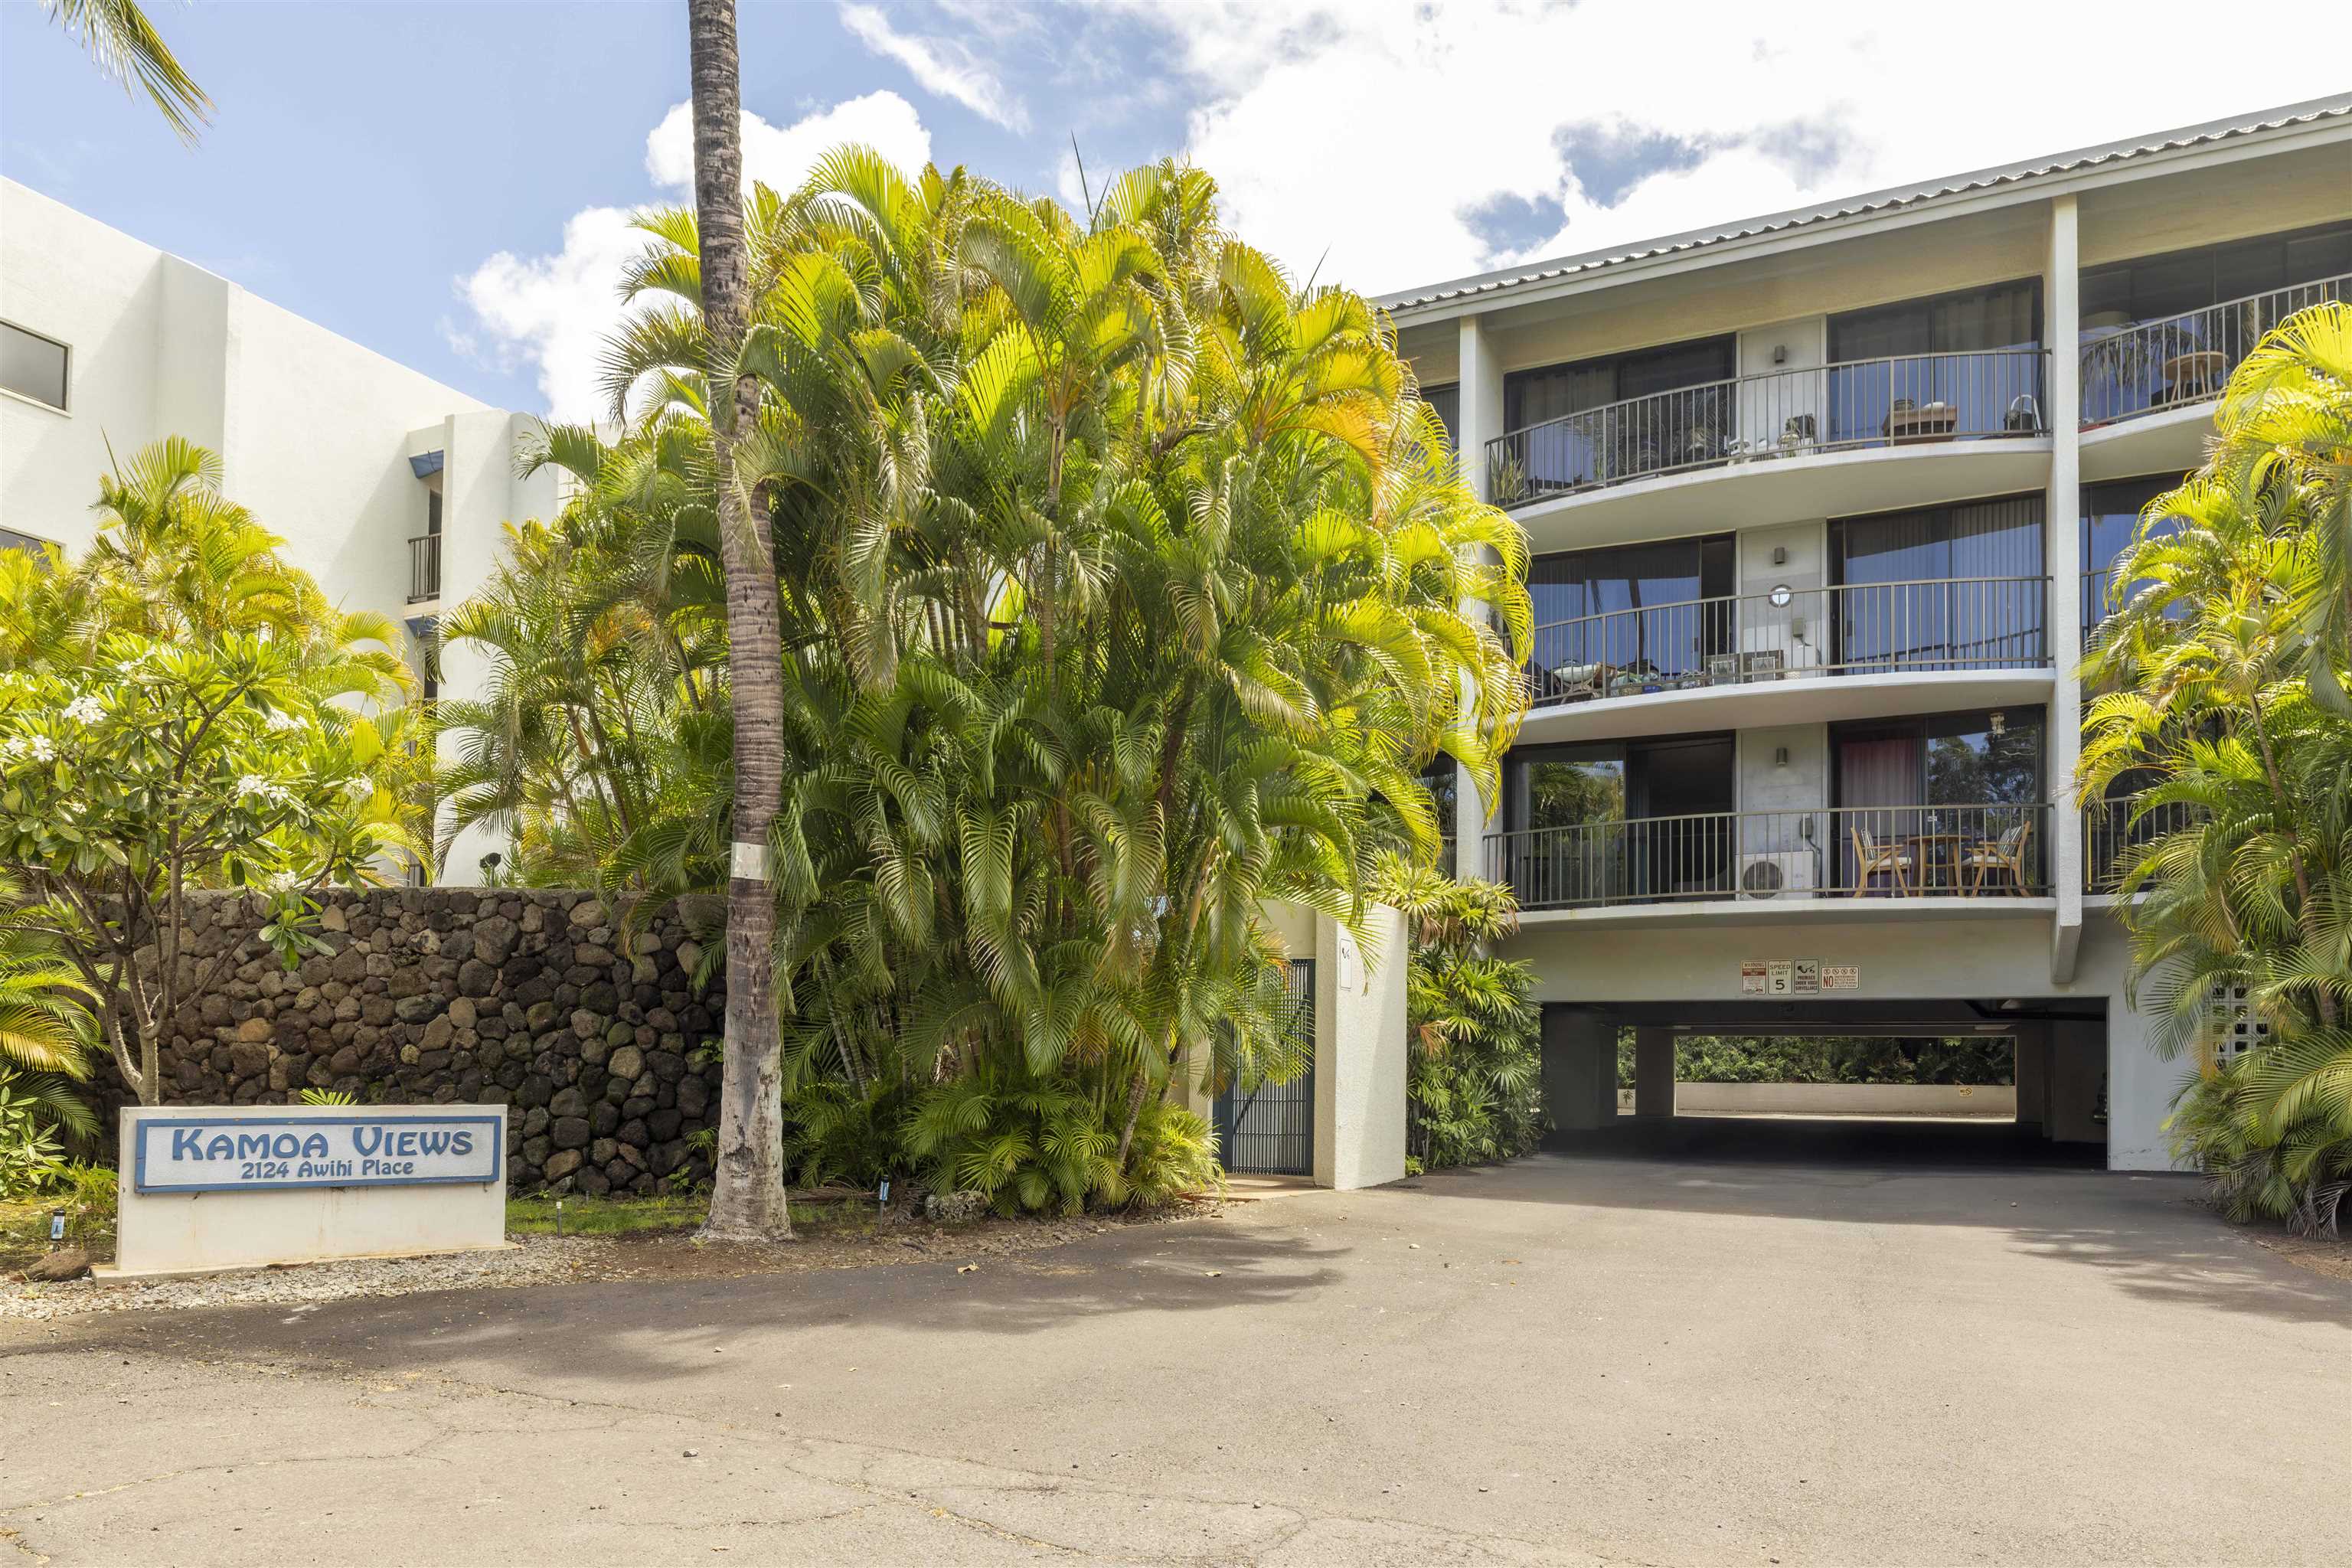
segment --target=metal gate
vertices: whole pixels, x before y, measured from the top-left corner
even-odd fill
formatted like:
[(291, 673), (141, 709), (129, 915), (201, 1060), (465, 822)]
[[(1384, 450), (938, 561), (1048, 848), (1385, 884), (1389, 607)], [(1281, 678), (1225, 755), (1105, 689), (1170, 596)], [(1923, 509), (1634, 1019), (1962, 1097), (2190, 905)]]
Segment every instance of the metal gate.
[(1287, 989), (1291, 1010), (1290, 1037), (1307, 1055), (1307, 1069), (1286, 1084), (1231, 1082), (1214, 1101), (1214, 1122), (1224, 1169), (1234, 1173), (1313, 1174), (1315, 1079), (1314, 1058), (1316, 1022), (1314, 994), (1315, 965), (1312, 960), (1291, 960), (1288, 966)]

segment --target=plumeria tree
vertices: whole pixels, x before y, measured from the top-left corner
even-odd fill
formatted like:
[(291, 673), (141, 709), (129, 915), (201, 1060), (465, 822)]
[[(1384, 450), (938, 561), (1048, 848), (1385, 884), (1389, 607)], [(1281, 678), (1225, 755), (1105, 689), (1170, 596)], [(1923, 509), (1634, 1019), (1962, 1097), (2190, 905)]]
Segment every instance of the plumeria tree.
[(414, 843), (404, 825), (382, 721), (315, 702), (306, 690), (300, 648), (255, 634), (230, 634), (211, 647), (189, 647), (124, 634), (107, 639), (100, 660), (75, 669), (46, 668), (0, 675), (0, 857), (14, 868), (35, 901), (32, 916), (48, 928), (97, 996), (102, 1034), (124, 1081), (147, 1105), (161, 1102), (160, 1052), (173, 1019), (218, 984), (238, 955), (232, 942), (198, 959), (190, 946), (190, 898), (204, 889), (244, 889), (268, 901), (274, 916), (264, 931), (289, 963), (303, 955), (310, 896), (328, 885), (364, 882)]
[(219, 492), (216, 458), (176, 439), (144, 449), (101, 485), (100, 538), (78, 562), (57, 554), (0, 574), (0, 867), (30, 901), (19, 923), (47, 934), (92, 993), (104, 1041), (126, 1086), (150, 1105), (162, 1099), (160, 1052), (179, 1016), (220, 982), (236, 960), (234, 943), (198, 956), (191, 942), (193, 899), (205, 891), (244, 892), (270, 905), (265, 934), (290, 964), (304, 953), (317, 890), (382, 879), (416, 853), (429, 759), (419, 753), (395, 629), (385, 617), (335, 609), (309, 577), (277, 556), (278, 541)]

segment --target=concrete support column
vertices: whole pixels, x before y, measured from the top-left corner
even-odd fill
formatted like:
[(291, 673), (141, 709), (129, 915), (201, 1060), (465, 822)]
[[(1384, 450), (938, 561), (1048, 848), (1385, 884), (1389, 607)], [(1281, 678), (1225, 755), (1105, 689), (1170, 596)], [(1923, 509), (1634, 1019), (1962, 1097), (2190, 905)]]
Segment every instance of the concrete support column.
[(2053, 452), (2045, 507), (2045, 560), (2050, 580), (2047, 626), (2056, 678), (2046, 731), (2048, 795), (2052, 803), (2046, 858), (2057, 905), (2053, 931), (2052, 974), (2054, 984), (2070, 984), (2074, 978), (2084, 916), (2084, 852), (2081, 813), (2075, 802), (2075, 777), (2080, 751), (2082, 692), (2078, 671), (2083, 643), (2079, 417), (2080, 414), (2079, 268), (2076, 198), (2068, 195), (2053, 200), (2044, 289), (2045, 315), (2043, 336), (2050, 352), (2045, 417), (2052, 433)]
[[(1487, 339), (1481, 316), (1463, 317), (1459, 326), (1457, 455), (1481, 500), (1492, 500), (1484, 444), (1504, 434), (1502, 367)], [(1455, 873), (1508, 880), (1507, 868), (1487, 866), (1483, 836), (1501, 823), (1490, 821), (1496, 802), (1486, 800), (1468, 768), (1457, 768), (1454, 833), (1457, 843)], [(1480, 611), (1484, 606), (1464, 605), (1466, 614)]]
[(2050, 1025), (2045, 1021), (2020, 1023), (2014, 1037), (2014, 1058), (2017, 1122), (2020, 1128), (2048, 1135), (2051, 1070)]
[(1634, 1032), (1635, 1115), (1639, 1118), (1670, 1118), (1675, 1113), (1675, 1036), (1671, 1029), (1661, 1027), (1637, 1027)]
[(1560, 1131), (1588, 1131), (1612, 1125), (1616, 1115), (1616, 1022), (1607, 1014), (1572, 1005), (1550, 1004), (1542, 1008), (1543, 1080), (1547, 1103), (1556, 1126)]

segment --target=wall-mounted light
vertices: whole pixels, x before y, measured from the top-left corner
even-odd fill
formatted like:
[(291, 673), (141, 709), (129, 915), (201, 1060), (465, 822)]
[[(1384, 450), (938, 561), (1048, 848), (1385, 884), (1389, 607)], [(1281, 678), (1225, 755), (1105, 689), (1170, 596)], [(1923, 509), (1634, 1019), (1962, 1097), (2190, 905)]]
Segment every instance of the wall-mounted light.
[(1790, 751), (1787, 746), (1777, 747), (1775, 753), (1775, 765), (1786, 768), (1790, 762)]
[(1786, 608), (1793, 601), (1793, 591), (1787, 584), (1776, 584), (1769, 592), (1768, 600), (1774, 608)]
[(2005, 734), (2005, 712), (2001, 710), (1991, 710), (1988, 715), (1990, 731), (1992, 736), (1998, 738)]
[(1775, 545), (1771, 552), (1771, 563), (1777, 566), (1785, 565), (1789, 558), (1788, 547), (1784, 545)]
[(1789, 352), (1785, 344), (1776, 344), (1772, 352), (1771, 360), (1776, 364), (1785, 364), (1789, 356)]

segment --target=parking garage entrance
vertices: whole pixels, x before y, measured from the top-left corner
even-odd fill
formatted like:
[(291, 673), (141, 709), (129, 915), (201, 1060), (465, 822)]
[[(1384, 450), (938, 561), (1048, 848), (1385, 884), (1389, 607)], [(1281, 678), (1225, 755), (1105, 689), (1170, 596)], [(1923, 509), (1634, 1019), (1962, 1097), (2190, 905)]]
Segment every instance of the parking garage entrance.
[(2105, 1163), (2106, 1143), (2105, 1005), (2082, 998), (1997, 997), (1920, 1002), (1794, 1001), (1545, 1005), (1543, 1024), (1545, 1082), (1556, 1147), (1706, 1157), (1948, 1163)]

